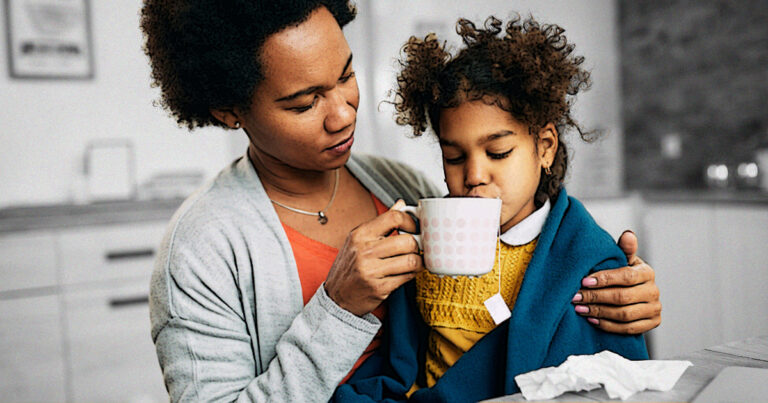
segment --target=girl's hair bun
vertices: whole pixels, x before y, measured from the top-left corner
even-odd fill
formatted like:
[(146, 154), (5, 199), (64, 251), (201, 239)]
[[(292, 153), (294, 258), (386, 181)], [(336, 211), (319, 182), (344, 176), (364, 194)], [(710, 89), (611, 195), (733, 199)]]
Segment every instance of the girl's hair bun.
[(400, 125), (408, 125), (412, 127), (414, 135), (419, 136), (428, 128), (427, 106), (439, 104), (441, 92), (439, 82), (439, 77), (446, 64), (451, 60), (451, 56), (445, 49), (445, 43), (441, 44), (435, 33), (431, 33), (422, 39), (412, 36), (401, 49), (403, 56), (399, 61), (401, 71), (397, 78), (398, 89), (396, 93), (394, 105), (397, 113), (396, 122)]

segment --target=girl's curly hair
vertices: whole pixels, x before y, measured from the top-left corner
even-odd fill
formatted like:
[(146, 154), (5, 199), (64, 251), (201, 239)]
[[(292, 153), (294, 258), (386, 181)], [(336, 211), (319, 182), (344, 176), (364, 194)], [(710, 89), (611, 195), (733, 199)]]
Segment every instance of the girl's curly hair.
[(212, 108), (232, 106), (250, 107), (254, 90), (263, 78), (263, 64), (259, 57), (261, 48), (270, 35), (305, 21), (314, 10), (324, 6), (331, 12), (341, 27), (354, 19), (356, 11), (354, 6), (345, 0), (144, 0), (140, 24), (146, 40), (144, 50), (151, 62), (153, 85), (161, 87), (162, 97), (160, 103), (179, 123), (191, 129), (211, 125), (225, 126), (209, 113)]
[[(581, 68), (584, 58), (573, 55), (574, 45), (567, 42), (563, 28), (556, 25), (541, 25), (531, 17), (523, 21), (518, 15), (503, 27), (500, 20), (492, 16), (486, 20), (483, 28), (478, 28), (469, 20), (459, 19), (456, 29), (463, 42), (463, 47), (454, 57), (433, 33), (423, 39), (411, 37), (402, 49), (404, 55), (400, 60), (401, 71), (397, 78), (398, 85), (393, 102), (396, 112), (396, 122), (400, 125), (411, 125), (414, 135), (419, 136), (431, 126), (436, 135), (440, 135), (439, 122), (441, 110), (457, 106), (465, 102), (479, 100), (493, 104), (508, 112), (517, 120), (529, 126), (529, 132), (538, 142), (538, 132), (549, 123), (553, 123), (561, 134), (568, 129), (575, 129), (585, 141), (592, 141), (594, 132), (585, 132), (574, 119), (571, 113), (573, 98), (579, 91), (588, 89), (591, 84), (589, 72)], [(567, 151), (560, 135), (558, 149), (549, 176), (543, 172), (536, 196), (537, 203), (542, 203), (547, 197), (555, 199), (565, 178), (567, 166)]]

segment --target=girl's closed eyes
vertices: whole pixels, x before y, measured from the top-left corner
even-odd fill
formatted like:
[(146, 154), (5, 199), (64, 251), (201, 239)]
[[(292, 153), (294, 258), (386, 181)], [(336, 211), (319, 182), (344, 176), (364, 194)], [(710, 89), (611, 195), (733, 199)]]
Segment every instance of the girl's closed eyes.
[(498, 160), (506, 158), (511, 154), (514, 148), (513, 148), (506, 151), (498, 153), (497, 153), (489, 151), (486, 152), (487, 156), (492, 159)]

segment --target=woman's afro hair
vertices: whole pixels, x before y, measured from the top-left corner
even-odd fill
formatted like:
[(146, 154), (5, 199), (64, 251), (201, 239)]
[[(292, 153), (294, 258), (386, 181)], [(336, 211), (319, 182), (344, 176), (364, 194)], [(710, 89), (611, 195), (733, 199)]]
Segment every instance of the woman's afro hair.
[[(480, 100), (497, 106), (510, 113), (512, 117), (529, 127), (529, 132), (536, 139), (537, 132), (551, 122), (561, 135), (568, 129), (575, 129), (584, 140), (590, 141), (595, 133), (584, 131), (572, 117), (571, 108), (574, 97), (579, 91), (588, 89), (591, 84), (589, 72), (581, 68), (584, 58), (573, 55), (574, 45), (567, 42), (563, 28), (556, 25), (541, 25), (531, 17), (523, 20), (518, 15), (502, 27), (502, 21), (490, 16), (481, 29), (467, 19), (459, 19), (456, 29), (464, 44), (455, 56), (448, 51), (446, 43), (439, 40), (435, 34), (429, 34), (423, 39), (411, 37), (402, 49), (401, 66), (393, 101), (398, 125), (411, 125), (414, 135), (419, 136), (431, 126), (438, 138), (441, 109), (455, 107), (465, 102)], [(542, 202), (543, 198), (556, 196), (565, 177), (567, 165), (567, 149), (560, 139), (557, 153), (549, 175), (543, 174), (536, 200)]]
[(259, 58), (261, 47), (270, 35), (305, 21), (312, 12), (320, 7), (327, 7), (341, 27), (354, 19), (356, 11), (354, 5), (345, 0), (144, 0), (140, 25), (146, 39), (144, 50), (151, 63), (153, 85), (160, 87), (162, 95), (160, 103), (179, 123), (191, 129), (211, 125), (224, 126), (210, 114), (210, 109), (220, 107), (250, 107), (254, 90), (263, 78), (262, 62)]

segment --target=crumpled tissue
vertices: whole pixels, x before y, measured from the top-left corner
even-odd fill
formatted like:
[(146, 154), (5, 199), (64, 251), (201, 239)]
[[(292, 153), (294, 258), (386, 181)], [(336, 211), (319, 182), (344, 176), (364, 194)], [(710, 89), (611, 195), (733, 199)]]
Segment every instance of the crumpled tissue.
[(548, 400), (570, 391), (592, 390), (603, 385), (610, 399), (619, 398), (623, 400), (640, 391), (647, 390), (667, 391), (672, 388), (688, 367), (694, 365), (689, 361), (652, 360), (632, 361), (610, 351), (606, 350), (593, 355), (570, 356), (564, 363), (557, 367), (548, 367), (516, 376), (515, 380), (526, 400)]

